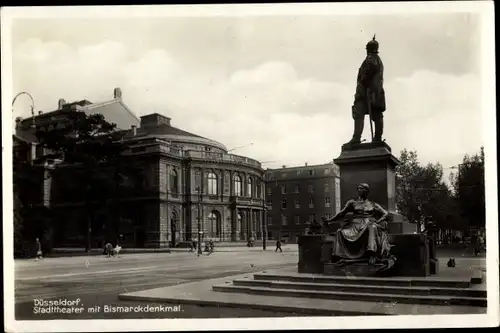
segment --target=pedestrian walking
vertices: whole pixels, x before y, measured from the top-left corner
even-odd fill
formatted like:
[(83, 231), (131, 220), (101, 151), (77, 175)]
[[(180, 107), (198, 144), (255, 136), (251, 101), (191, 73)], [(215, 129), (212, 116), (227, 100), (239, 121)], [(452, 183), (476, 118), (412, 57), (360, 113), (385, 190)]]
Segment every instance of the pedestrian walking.
[(276, 244), (276, 248), (275, 252), (277, 252), (279, 250), (280, 252), (284, 252), (283, 251), (281, 247), (282, 243), (281, 245), (281, 240), (277, 240)]
[(195, 246), (195, 245), (194, 241), (191, 241), (189, 245), (190, 247), (189, 253), (190, 251), (191, 253), (194, 252)]
[(112, 256), (113, 252), (113, 248), (112, 244), (108, 242), (105, 246), (105, 253), (108, 258), (110, 258)]
[(43, 259), (42, 252), (41, 242), (40, 242), (39, 238), (36, 238), (36, 256), (35, 260), (38, 261), (39, 259)]
[(475, 244), (475, 256), (479, 256), (481, 254), (482, 248), (483, 240), (481, 235), (480, 235), (478, 236), (477, 236)]

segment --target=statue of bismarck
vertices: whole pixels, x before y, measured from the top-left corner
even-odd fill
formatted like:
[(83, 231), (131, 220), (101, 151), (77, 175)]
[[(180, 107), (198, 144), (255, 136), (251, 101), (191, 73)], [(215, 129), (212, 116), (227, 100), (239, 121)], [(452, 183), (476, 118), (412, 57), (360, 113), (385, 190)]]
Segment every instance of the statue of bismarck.
[(374, 36), (372, 40), (367, 43), (366, 48), (367, 55), (358, 71), (357, 82), (354, 104), (352, 107), (352, 114), (354, 121), (354, 133), (352, 139), (346, 144), (354, 144), (361, 143), (361, 136), (363, 131), (365, 115), (370, 115), (370, 129), (373, 121), (375, 125), (375, 133), (372, 132), (372, 142), (382, 142), (383, 126), (383, 113), (386, 109), (385, 94), (383, 86), (383, 76), (384, 68), (383, 63), (378, 53), (379, 45)]

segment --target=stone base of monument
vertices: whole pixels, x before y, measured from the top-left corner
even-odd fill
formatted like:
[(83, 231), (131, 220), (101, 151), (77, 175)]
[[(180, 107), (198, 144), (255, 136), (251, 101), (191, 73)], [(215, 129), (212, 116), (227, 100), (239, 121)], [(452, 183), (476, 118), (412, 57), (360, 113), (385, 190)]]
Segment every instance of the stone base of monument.
[(429, 247), (427, 236), (423, 234), (389, 234), (389, 241), (392, 246), (391, 252), (397, 259), (394, 275), (401, 276), (408, 276), (425, 277), (431, 274), (430, 270)]
[[(304, 235), (299, 237), (298, 243), (299, 249), (299, 254), (298, 273), (322, 273), (330, 275), (373, 276), (378, 269), (364, 263), (347, 265), (339, 269), (335, 268), (330, 264), (332, 257), (333, 248), (335, 245), (335, 236), (331, 235)], [(391, 273), (395, 276), (404, 276), (425, 277), (438, 272), (438, 263), (430, 260), (428, 238), (423, 234), (389, 234), (389, 241), (392, 246), (391, 253), (397, 258), (395, 266)]]
[(328, 263), (324, 265), (324, 275), (342, 276), (346, 276), (366, 277), (376, 277), (380, 275), (379, 271), (385, 266), (381, 264), (370, 265), (366, 263), (358, 263), (341, 266), (339, 266), (334, 263)]

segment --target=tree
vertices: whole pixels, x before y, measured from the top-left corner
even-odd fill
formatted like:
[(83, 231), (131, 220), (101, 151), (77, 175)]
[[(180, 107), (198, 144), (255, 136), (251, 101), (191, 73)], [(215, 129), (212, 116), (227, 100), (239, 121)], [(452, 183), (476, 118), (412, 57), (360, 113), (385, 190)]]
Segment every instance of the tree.
[(36, 214), (36, 206), (40, 203), (39, 198), (41, 194), (40, 170), (31, 165), (27, 157), (30, 152), (31, 148), (30, 144), (26, 142), (19, 142), (13, 148), (13, 209), (14, 249), (16, 254), (22, 251), (25, 246), (24, 241), (33, 242), (35, 238), (40, 236), (37, 232), (36, 227), (37, 225), (33, 218)]
[(430, 163), (424, 166), (419, 163), (417, 152), (413, 151), (404, 150), (401, 152), (400, 163), (396, 170), (397, 181), (396, 186), (396, 201), (398, 209), (410, 222), (419, 224), (431, 218), (438, 228), (445, 229), (451, 229), (460, 228), (457, 224), (458, 220), (455, 217), (456, 213), (456, 203), (449, 188), (443, 180), (443, 167), (438, 163)]
[(484, 166), (484, 149), (482, 146), (479, 153), (472, 156), (465, 155), (462, 162), (458, 167), (458, 173), (454, 177), (453, 187), (460, 209), (459, 209), (462, 219), (466, 220), (471, 227), (481, 228), (485, 228), (485, 189)]
[(64, 161), (62, 165), (80, 165), (81, 180), (84, 185), (82, 189), (84, 193), (84, 210), (86, 225), (84, 226), (86, 237), (86, 251), (90, 250), (92, 223), (95, 207), (100, 202), (96, 196), (103, 193), (95, 190), (100, 186), (102, 189), (102, 169), (107, 165), (116, 165), (122, 156), (122, 152), (127, 148), (123, 141), (124, 131), (116, 131), (116, 125), (106, 121), (103, 115), (99, 114), (88, 115), (84, 112), (72, 110), (66, 113), (63, 121), (44, 124), (37, 127), (36, 135), (40, 145), (44, 147), (48, 152), (42, 159), (58, 158)]

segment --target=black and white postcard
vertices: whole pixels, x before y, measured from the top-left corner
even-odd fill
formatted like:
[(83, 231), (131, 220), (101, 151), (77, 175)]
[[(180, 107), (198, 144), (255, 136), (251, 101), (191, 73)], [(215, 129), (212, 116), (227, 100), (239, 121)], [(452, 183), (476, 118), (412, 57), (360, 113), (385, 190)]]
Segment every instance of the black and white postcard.
[(499, 326), (499, 294), (494, 17), (493, 1), (258, 4), (1, 8), (4, 303), (5, 332), (151, 331), (159, 330), (336, 329)]

